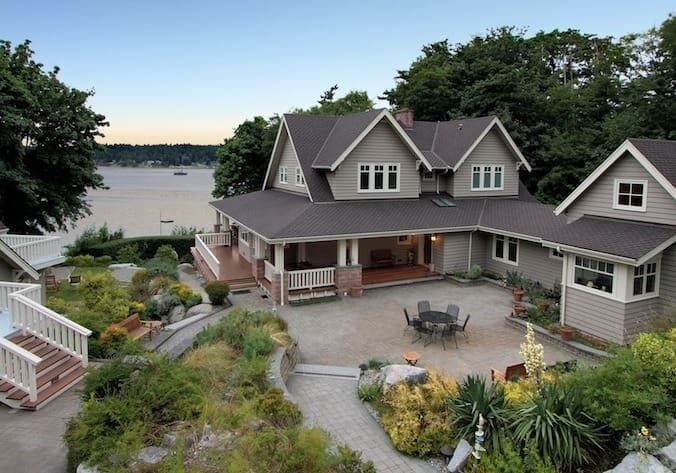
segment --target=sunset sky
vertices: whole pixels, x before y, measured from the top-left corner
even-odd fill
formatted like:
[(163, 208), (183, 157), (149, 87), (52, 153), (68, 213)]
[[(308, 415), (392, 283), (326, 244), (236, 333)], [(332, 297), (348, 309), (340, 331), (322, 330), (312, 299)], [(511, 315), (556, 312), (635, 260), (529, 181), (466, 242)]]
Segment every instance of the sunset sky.
[(323, 91), (336, 82), (340, 86), (339, 95), (351, 89), (365, 89), (374, 98), (393, 85), (397, 69), (406, 68), (419, 53), (421, 45), (446, 38), (459, 43), (494, 26), (509, 25), (527, 27), (529, 31), (574, 28), (603, 35), (619, 36), (659, 25), (675, 7), (673, 1), (530, 1), (434, 2), (414, 0), (314, 2), (294, 1), (248, 1), (235, 4), (222, 1), (57, 1), (3, 0), (0, 10), (0, 38), (16, 43), (30, 38), (38, 60), (50, 67), (59, 65), (61, 79), (73, 87), (96, 90), (90, 105), (109, 119), (105, 143), (220, 143), (242, 120), (257, 115), (266, 116), (312, 105)]

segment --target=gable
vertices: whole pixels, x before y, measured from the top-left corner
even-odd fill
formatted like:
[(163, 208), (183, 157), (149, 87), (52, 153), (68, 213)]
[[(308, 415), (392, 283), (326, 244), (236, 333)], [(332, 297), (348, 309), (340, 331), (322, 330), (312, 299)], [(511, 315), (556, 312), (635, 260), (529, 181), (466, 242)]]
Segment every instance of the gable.
[[(308, 195), (307, 186), (296, 186), (296, 169), (302, 169), (287, 128), (284, 122), (280, 128), (269, 166), (266, 182), (264, 187), (272, 187), (292, 192)], [(285, 166), (287, 179), (286, 183), (281, 181), (280, 168)]]
[[(673, 225), (676, 225), (676, 201), (630, 152), (626, 151), (608, 168), (567, 207), (566, 211), (569, 220), (575, 220), (585, 215), (591, 215)], [(615, 179), (640, 181), (646, 183), (646, 206), (645, 211), (636, 211), (613, 208), (615, 196)]]

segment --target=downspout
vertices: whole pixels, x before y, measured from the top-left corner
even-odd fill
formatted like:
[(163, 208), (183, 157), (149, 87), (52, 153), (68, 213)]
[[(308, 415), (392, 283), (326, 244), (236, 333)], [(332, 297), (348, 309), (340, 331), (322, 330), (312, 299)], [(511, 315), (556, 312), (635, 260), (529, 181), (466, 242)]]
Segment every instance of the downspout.
[[(560, 325), (563, 326), (565, 325), (565, 307), (566, 291), (567, 283), (568, 261), (569, 257), (568, 252), (564, 254), (562, 269), (561, 295), (560, 308)], [(559, 251), (558, 247), (556, 251)]]

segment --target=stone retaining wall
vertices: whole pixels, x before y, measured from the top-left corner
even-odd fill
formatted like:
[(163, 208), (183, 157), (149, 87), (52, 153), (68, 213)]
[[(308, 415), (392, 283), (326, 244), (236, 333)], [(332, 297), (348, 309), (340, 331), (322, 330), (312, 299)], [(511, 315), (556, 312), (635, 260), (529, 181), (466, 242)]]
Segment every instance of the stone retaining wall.
[(292, 396), (287, 389), (286, 384), (287, 379), (293, 372), (296, 365), (300, 359), (300, 352), (298, 344), (295, 340), (289, 347), (279, 347), (275, 349), (271, 355), (272, 362), (268, 374), (268, 379), (273, 386), (282, 390), (286, 399), (292, 400)]

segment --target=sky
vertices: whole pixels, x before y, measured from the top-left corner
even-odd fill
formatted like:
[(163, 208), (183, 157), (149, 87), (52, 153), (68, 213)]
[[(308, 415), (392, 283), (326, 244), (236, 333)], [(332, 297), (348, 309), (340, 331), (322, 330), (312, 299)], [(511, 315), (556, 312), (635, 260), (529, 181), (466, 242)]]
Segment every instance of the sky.
[(292, 1), (182, 1), (162, 0), (56, 1), (0, 0), (0, 38), (15, 43), (30, 39), (38, 61), (50, 68), (58, 64), (62, 81), (73, 87), (96, 91), (89, 103), (94, 110), (105, 115), (111, 126), (104, 129), (104, 143), (181, 143), (216, 144), (232, 134), (239, 122), (257, 115), (267, 116), (313, 105), (323, 91), (338, 83), (338, 97), (352, 89), (366, 90), (373, 99), (394, 85), (397, 70), (407, 68), (418, 55), (423, 45), (448, 38), (451, 43), (464, 42), (492, 27), (510, 25), (527, 28), (531, 34), (541, 30), (576, 28), (585, 32), (616, 37), (658, 26), (676, 7), (672, 0), (626, 1), (459, 1), (394, 0)]

